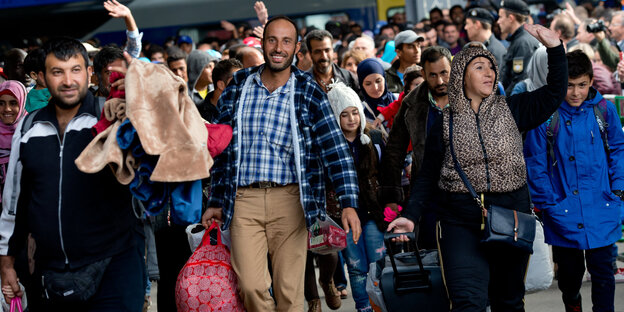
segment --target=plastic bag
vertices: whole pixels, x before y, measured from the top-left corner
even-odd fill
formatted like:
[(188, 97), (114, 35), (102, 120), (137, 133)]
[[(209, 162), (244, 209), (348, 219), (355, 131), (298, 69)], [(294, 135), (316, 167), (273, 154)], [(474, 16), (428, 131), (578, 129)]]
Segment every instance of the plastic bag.
[(381, 268), (378, 262), (374, 262), (369, 264), (369, 272), (367, 276), (366, 287), (366, 291), (369, 297), (373, 310), (377, 312), (387, 312), (387, 310), (381, 289), (380, 288), (380, 282)]
[(346, 247), (346, 232), (330, 218), (327, 218), (324, 222), (319, 219), (311, 226), (309, 230), (308, 249), (313, 252), (319, 254), (329, 254), (340, 251)]
[[(15, 298), (11, 301), (13, 302), (7, 303), (3, 294), (0, 294), (0, 303), (3, 312), (21, 311), (26, 310), (27, 306), (28, 306), (26, 292), (24, 286), (20, 283), (18, 281), (21, 291), (23, 292), (23, 296), (21, 298), (21, 304), (19, 308), (23, 309), (21, 310), (14, 310), (17, 306), (16, 298)], [(14, 309), (11, 309), (12, 306)]]
[(540, 221), (536, 221), (536, 232), (533, 247), (534, 252), (529, 261), (525, 283), (525, 289), (527, 293), (536, 292), (547, 289), (551, 286), (554, 274), (553, 269), (553, 265), (550, 253), (550, 248), (545, 242), (543, 228)]

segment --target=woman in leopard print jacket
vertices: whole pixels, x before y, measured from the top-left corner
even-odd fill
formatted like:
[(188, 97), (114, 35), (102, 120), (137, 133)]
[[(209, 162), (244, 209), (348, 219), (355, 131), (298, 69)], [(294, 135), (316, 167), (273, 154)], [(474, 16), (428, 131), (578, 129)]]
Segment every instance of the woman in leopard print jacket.
[(427, 139), (422, 169), (413, 183), (411, 200), (402, 217), (389, 224), (389, 229), (398, 232), (413, 231), (425, 202), (432, 200), (438, 200), (437, 240), (443, 274), (451, 303), (452, 311), (485, 311), (489, 301), (492, 311), (524, 311), (524, 280), (529, 254), (507, 246), (486, 247), (479, 243), (483, 234), (481, 229), (482, 219), (481, 209), (472, 198), (455, 168), (449, 149), (449, 114), (453, 113), (453, 144), (458, 161), (477, 193), (484, 195), (486, 205), (492, 203), (523, 212), (530, 212), (530, 201), (526, 178), (526, 169), (522, 151), (522, 132), (537, 127), (548, 119), (565, 97), (567, 88), (567, 65), (564, 49), (556, 33), (538, 25), (524, 25), (525, 29), (547, 47), (549, 69), (546, 86), (531, 92), (505, 97), (496, 95), (498, 72), (495, 59), (484, 47), (467, 46), (453, 58), (448, 89), (450, 104), (436, 122)]

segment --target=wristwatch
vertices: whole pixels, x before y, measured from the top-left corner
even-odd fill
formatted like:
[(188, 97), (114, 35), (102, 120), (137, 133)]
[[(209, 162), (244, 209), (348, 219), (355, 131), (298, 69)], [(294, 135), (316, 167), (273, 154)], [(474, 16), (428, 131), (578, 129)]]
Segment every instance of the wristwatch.
[(620, 190), (613, 190), (612, 192), (622, 200), (624, 201), (624, 191)]

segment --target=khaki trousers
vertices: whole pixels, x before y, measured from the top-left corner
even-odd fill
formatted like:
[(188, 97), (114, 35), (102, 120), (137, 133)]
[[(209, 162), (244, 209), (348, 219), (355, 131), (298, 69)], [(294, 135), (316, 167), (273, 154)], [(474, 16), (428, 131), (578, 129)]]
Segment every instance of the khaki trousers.
[[(308, 236), (303, 209), (300, 202), (298, 184), (286, 185), (288, 186), (263, 189), (249, 188), (239, 188), (236, 195), (233, 218), (230, 226), (231, 242), (231, 261), (238, 278), (241, 297), (247, 311), (303, 311), (304, 297), (304, 276)], [(270, 257), (272, 266), (273, 290), (277, 306), (270, 295), (271, 277), (268, 270), (267, 253)]]

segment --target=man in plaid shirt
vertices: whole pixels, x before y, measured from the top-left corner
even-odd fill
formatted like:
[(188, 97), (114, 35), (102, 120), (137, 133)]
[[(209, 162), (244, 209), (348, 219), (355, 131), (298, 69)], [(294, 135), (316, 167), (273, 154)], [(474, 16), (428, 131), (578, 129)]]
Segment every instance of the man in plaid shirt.
[[(302, 311), (304, 301), (303, 288), (308, 234), (307, 230), (318, 218), (325, 219), (325, 172), (334, 186), (343, 210), (341, 220), (346, 231), (353, 231), (354, 241), (358, 241), (361, 230), (356, 211), (358, 199), (358, 182), (352, 159), (345, 139), (336, 121), (326, 96), (310, 75), (292, 66), (293, 57), (299, 48), (297, 26), (288, 17), (281, 16), (271, 19), (265, 26), (263, 45), (265, 64), (237, 72), (219, 100), (220, 115), (216, 123), (229, 124), (233, 129), (233, 139), (227, 149), (215, 159), (213, 170), (213, 188), (208, 208), (201, 219), (206, 228), (213, 222), (223, 221), (222, 227), (231, 231), (231, 243), (232, 266), (238, 277), (241, 296), (248, 311)], [(267, 252), (270, 256), (272, 267), (272, 279), (268, 272)], [(272, 281), (276, 306), (268, 291)]]

